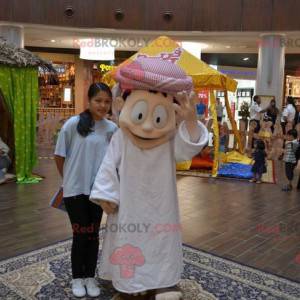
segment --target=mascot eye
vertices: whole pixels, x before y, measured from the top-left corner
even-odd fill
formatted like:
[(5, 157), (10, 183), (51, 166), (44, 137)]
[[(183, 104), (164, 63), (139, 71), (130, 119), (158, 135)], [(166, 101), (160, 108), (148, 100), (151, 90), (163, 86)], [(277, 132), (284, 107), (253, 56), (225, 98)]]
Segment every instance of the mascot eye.
[(143, 123), (147, 115), (148, 111), (148, 106), (146, 101), (142, 100), (140, 101), (138, 101), (134, 106), (131, 113), (131, 118), (132, 122), (136, 124), (140, 124)]
[(165, 107), (161, 105), (158, 105), (155, 109), (153, 113), (153, 122), (155, 126), (156, 127), (160, 129), (166, 126), (168, 119), (168, 115), (167, 111)]

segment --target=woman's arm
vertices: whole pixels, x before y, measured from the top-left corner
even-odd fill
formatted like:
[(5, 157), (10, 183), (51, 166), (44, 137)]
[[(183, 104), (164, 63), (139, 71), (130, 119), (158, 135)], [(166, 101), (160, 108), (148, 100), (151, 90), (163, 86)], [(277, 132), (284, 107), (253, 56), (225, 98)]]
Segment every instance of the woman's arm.
[(61, 177), (63, 177), (63, 169), (65, 158), (61, 156), (55, 155), (54, 158), (55, 156), (55, 160), (58, 172), (60, 173)]

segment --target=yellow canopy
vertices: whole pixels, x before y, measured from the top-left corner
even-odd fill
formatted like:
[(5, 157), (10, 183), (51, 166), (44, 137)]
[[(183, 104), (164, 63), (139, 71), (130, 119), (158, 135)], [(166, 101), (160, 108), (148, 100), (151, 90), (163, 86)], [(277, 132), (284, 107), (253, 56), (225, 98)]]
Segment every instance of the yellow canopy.
[(135, 54), (129, 58), (117, 67), (103, 76), (103, 81), (110, 85), (113, 85), (113, 78), (116, 71), (120, 67), (133, 61), (138, 55), (157, 56), (169, 56), (171, 60), (172, 58), (177, 61), (176, 62), (186, 73), (188, 75), (192, 77), (195, 89), (225, 90), (234, 92), (237, 87), (237, 82), (231, 78), (219, 72), (208, 65), (182, 48), (173, 40), (165, 36), (160, 36), (149, 44), (149, 45), (141, 49)]
[(139, 55), (144, 55), (152, 57), (162, 57), (163, 59), (167, 59), (174, 62), (184, 70), (186, 74), (192, 77), (195, 90), (210, 90), (210, 101), (212, 108), (214, 140), (214, 148), (215, 154), (212, 175), (217, 176), (219, 154), (219, 129), (216, 110), (216, 100), (213, 91), (216, 90), (221, 90), (225, 91), (225, 102), (228, 116), (232, 125), (233, 131), (238, 143), (240, 152), (243, 153), (244, 150), (237, 127), (231, 112), (230, 105), (228, 100), (227, 91), (235, 91), (237, 87), (237, 82), (231, 78), (219, 72), (185, 50), (173, 40), (165, 36), (161, 36), (154, 40), (147, 46), (141, 49), (135, 54), (103, 76), (103, 81), (112, 87), (114, 84), (114, 76), (118, 68), (130, 63)]

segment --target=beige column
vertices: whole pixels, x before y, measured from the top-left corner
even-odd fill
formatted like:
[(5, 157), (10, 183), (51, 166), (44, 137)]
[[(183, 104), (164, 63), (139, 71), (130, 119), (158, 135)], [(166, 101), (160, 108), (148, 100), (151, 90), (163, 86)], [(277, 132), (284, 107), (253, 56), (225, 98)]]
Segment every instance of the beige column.
[(75, 114), (79, 114), (87, 108), (88, 99), (88, 95), (87, 97), (89, 87), (92, 82), (92, 72), (93, 64), (91, 61), (83, 60), (76, 56), (75, 61)]
[(13, 44), (18, 47), (20, 48), (24, 48), (24, 33), (23, 28), (22, 26), (10, 25), (1, 25), (0, 23), (0, 38), (1, 38), (5, 39), (8, 43)]
[(277, 34), (264, 34), (260, 36), (259, 46), (258, 63), (257, 68), (256, 91), (256, 95), (262, 95), (275, 96), (277, 107), (282, 108), (283, 92), (284, 77), (285, 61), (285, 36)]

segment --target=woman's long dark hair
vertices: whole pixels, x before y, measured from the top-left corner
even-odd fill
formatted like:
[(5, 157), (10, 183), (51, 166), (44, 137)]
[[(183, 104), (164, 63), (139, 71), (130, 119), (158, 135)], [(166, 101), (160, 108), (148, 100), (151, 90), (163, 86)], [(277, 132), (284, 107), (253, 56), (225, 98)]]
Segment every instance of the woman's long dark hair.
[[(84, 137), (88, 136), (92, 131), (93, 133), (93, 129), (95, 122), (89, 109), (84, 110), (81, 114), (80, 112), (79, 118), (80, 116), (79, 122), (77, 126), (77, 130), (80, 135)], [(110, 89), (106, 84), (102, 83), (94, 83), (90, 85), (88, 92), (88, 98), (90, 102), (93, 97), (94, 97), (101, 91), (103, 91), (107, 93), (110, 97), (112, 97), (112, 93)]]

